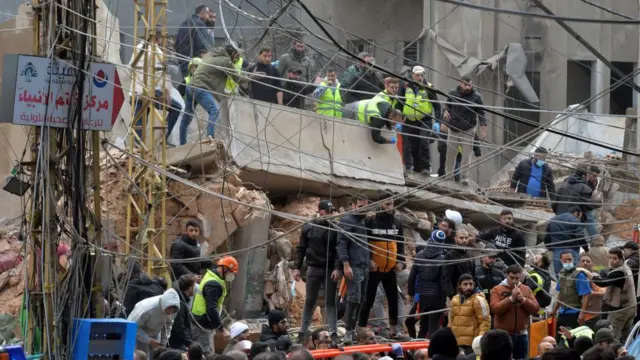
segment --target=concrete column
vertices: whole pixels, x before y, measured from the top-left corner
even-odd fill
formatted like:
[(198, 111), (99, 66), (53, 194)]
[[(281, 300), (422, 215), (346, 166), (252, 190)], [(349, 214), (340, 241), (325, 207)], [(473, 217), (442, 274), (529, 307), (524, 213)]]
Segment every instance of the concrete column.
[[(590, 95), (592, 98), (599, 95), (605, 88), (605, 78), (604, 80), (605, 67), (604, 63), (600, 60), (596, 60), (591, 67), (591, 90)], [(603, 96), (592, 102), (590, 109), (591, 112), (600, 114), (604, 112), (604, 101), (607, 96)]]
[[(636, 73), (633, 79), (633, 80), (636, 84), (640, 84), (640, 63), (636, 62), (635, 65), (634, 70)], [(636, 91), (634, 91), (633, 102), (633, 107), (637, 109), (640, 108), (640, 92)], [(639, 59), (638, 59), (640, 62), (640, 55), (639, 53)]]

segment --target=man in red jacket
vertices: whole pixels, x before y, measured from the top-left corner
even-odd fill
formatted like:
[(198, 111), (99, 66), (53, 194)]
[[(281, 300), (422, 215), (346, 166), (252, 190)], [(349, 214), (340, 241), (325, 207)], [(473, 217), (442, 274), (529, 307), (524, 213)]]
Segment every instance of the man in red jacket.
[(532, 292), (529, 287), (521, 283), (522, 269), (517, 265), (512, 265), (507, 268), (507, 278), (502, 282), (491, 290), (490, 297), (491, 300), (490, 305), (494, 318), (494, 328), (506, 331), (511, 337), (513, 345), (513, 360), (526, 359), (528, 352), (528, 334), (527, 330), (530, 322), (530, 316), (536, 314), (539, 310), (539, 306)]

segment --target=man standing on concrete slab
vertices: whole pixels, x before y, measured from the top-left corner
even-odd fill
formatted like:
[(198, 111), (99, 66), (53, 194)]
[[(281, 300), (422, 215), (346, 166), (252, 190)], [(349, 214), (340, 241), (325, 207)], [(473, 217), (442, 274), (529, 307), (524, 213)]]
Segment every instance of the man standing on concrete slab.
[(389, 321), (392, 339), (396, 336), (396, 327), (398, 323), (398, 307), (397, 274), (406, 268), (404, 253), (404, 242), (403, 225), (395, 216), (394, 201), (392, 197), (382, 202), (380, 211), (372, 218), (366, 219), (366, 226), (371, 235), (369, 242), (371, 250), (370, 270), (366, 296), (359, 315), (359, 327), (367, 326), (371, 308), (375, 300), (378, 285), (382, 283), (388, 301)]
[[(456, 156), (460, 147), (462, 156), (460, 164), (460, 171), (461, 183), (464, 185), (469, 185), (469, 171), (468, 166), (472, 151), (473, 142), (476, 131), (478, 118), (480, 125), (480, 140), (485, 139), (487, 134), (487, 122), (484, 111), (482, 98), (480, 94), (476, 92), (473, 86), (472, 81), (469, 77), (463, 76), (458, 87), (450, 92), (447, 105), (443, 112), (443, 121), (449, 128), (447, 142), (446, 165), (446, 175), (453, 178)], [(467, 105), (480, 105), (471, 107)]]
[(302, 230), (299, 243), (296, 249), (296, 259), (291, 272), (292, 278), (299, 282), (301, 278), (300, 270), (305, 259), (308, 266), (306, 276), (306, 298), (302, 318), (302, 322), (298, 338), (301, 343), (304, 339), (304, 335), (309, 328), (314, 312), (319, 291), (323, 283), (325, 291), (326, 317), (332, 340), (338, 344), (337, 327), (337, 310), (335, 301), (338, 281), (340, 277), (339, 264), (336, 259), (337, 231), (331, 228), (335, 225), (323, 218), (335, 212), (335, 208), (330, 200), (321, 200), (318, 206), (318, 214), (321, 218), (315, 219), (310, 223), (305, 225)]
[(522, 160), (516, 167), (511, 179), (510, 188), (517, 193), (527, 194), (536, 198), (545, 198), (549, 196), (553, 199), (556, 191), (554, 181), (553, 172), (549, 164), (545, 161), (548, 151), (544, 148), (538, 147), (531, 158)]
[(365, 223), (366, 209), (362, 209), (368, 205), (367, 197), (358, 196), (351, 199), (352, 210), (344, 215), (340, 222), (340, 226), (341, 230), (338, 234), (337, 241), (337, 251), (339, 260), (343, 267), (344, 275), (347, 281), (347, 301), (345, 317), (347, 331), (345, 338), (345, 343), (351, 343), (355, 335), (356, 323), (361, 306), (366, 301), (365, 296), (367, 292), (367, 286), (369, 274), (370, 258), (370, 253), (368, 245), (367, 232)]
[(198, 237), (200, 236), (201, 228), (199, 221), (192, 219), (187, 222), (184, 233), (173, 242), (170, 248), (170, 258), (173, 260), (184, 260), (184, 262), (175, 261), (171, 262), (172, 279), (177, 280), (183, 275), (191, 274), (197, 277), (198, 282), (202, 277), (202, 271), (211, 267), (212, 261), (205, 259), (200, 261), (196, 260), (201, 257), (200, 246), (198, 242)]

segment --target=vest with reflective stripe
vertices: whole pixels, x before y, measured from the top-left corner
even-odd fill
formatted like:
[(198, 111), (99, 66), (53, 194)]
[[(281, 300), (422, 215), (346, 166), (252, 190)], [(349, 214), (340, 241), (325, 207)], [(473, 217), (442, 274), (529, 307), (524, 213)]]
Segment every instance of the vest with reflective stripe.
[[(227, 76), (227, 80), (226, 80), (224, 92), (227, 94), (235, 94), (239, 92), (239, 88), (237, 83), (230, 77), (232, 76)], [(243, 63), (243, 59), (241, 56), (233, 65), (239, 75), (241, 75), (242, 67)]]
[(398, 101), (395, 97), (393, 100), (392, 100), (390, 96), (386, 93), (386, 90), (378, 93), (374, 98), (377, 97), (381, 98), (382, 100), (387, 102), (390, 103), (392, 108), (396, 108), (395, 107)]
[[(530, 276), (535, 282), (537, 286), (533, 291), (534, 296), (540, 291), (542, 291), (544, 286), (544, 281), (543, 277), (539, 274), (535, 272), (530, 272), (529, 274)], [(545, 309), (541, 307), (541, 308), (538, 313), (539, 314), (545, 314)]]
[(356, 119), (365, 124), (370, 124), (371, 122), (370, 118), (373, 116), (382, 117), (379, 110), (377, 106), (379, 102), (386, 101), (380, 97), (377, 96), (371, 99), (358, 101), (356, 109)]
[(572, 308), (576, 308), (580, 309), (582, 305), (582, 296), (578, 295), (576, 283), (576, 276), (581, 272), (575, 268), (570, 272), (565, 270), (561, 270), (559, 274), (560, 290), (560, 295), (562, 303)]
[(206, 314), (206, 301), (202, 294), (202, 290), (206, 284), (210, 281), (214, 281), (220, 284), (223, 290), (222, 296), (218, 300), (217, 306), (219, 314), (223, 307), (224, 300), (227, 294), (227, 291), (225, 281), (219, 277), (220, 276), (211, 270), (207, 270), (205, 275), (202, 279), (199, 285), (198, 290), (195, 295), (191, 311), (193, 315), (201, 316)]
[(428, 94), (426, 90), (421, 88), (416, 95), (414, 91), (411, 87), (407, 87), (405, 97), (405, 104), (403, 109), (403, 113), (408, 121), (416, 121), (421, 119), (428, 115), (432, 115), (433, 108), (431, 103), (428, 98)]
[(321, 87), (323, 86), (327, 87), (323, 93), (318, 100), (316, 109), (316, 113), (321, 115), (333, 117), (342, 117), (342, 101), (339, 89), (341, 88), (339, 83), (335, 88), (328, 86), (326, 82), (323, 81), (320, 85)]
[(189, 85), (191, 82), (191, 77), (190, 75), (184, 78), (185, 84), (185, 85)]
[[(591, 329), (587, 326), (581, 326), (576, 328), (569, 331), (573, 336), (574, 339), (584, 336), (589, 338), (592, 339), (594, 334), (593, 330)], [(562, 338), (564, 343), (568, 348), (568, 343), (565, 336), (563, 335)]]

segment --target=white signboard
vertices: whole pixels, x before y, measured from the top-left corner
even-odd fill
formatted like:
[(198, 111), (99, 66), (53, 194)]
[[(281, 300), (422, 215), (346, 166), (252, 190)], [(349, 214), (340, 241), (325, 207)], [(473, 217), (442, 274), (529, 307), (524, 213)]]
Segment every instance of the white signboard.
[[(70, 105), (78, 98), (78, 89), (73, 86), (80, 71), (72, 63), (61, 60), (53, 61), (49, 58), (23, 55), (19, 55), (17, 63), (15, 89), (13, 104), (13, 124), (36, 126), (48, 126), (65, 128), (69, 126), (68, 122)], [(122, 89), (119, 85), (115, 65), (102, 63), (90, 63), (89, 72), (85, 72), (84, 93), (82, 101), (82, 121), (81, 128), (87, 130), (110, 131), (116, 119), (123, 101)]]

